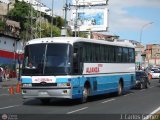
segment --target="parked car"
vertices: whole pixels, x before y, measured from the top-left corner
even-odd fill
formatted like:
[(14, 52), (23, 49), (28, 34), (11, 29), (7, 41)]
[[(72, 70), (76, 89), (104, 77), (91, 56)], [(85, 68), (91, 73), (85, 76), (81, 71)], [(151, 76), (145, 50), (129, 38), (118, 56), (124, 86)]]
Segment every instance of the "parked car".
[(160, 70), (156, 69), (155, 70), (151, 70), (150, 75), (151, 73), (152, 78), (157, 78), (157, 80), (160, 76)]
[(136, 71), (136, 83), (135, 87), (139, 89), (141, 89), (148, 88), (148, 84), (150, 84), (148, 79), (148, 75), (144, 72), (146, 71)]
[(155, 72), (153, 71), (158, 70), (158, 68), (153, 68), (152, 67), (151, 72)]

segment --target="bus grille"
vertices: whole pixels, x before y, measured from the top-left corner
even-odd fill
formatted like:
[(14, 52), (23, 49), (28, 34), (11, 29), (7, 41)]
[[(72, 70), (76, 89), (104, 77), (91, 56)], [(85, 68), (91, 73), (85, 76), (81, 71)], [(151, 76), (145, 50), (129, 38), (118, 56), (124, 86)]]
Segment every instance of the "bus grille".
[(32, 83), (32, 86), (57, 86), (57, 83)]

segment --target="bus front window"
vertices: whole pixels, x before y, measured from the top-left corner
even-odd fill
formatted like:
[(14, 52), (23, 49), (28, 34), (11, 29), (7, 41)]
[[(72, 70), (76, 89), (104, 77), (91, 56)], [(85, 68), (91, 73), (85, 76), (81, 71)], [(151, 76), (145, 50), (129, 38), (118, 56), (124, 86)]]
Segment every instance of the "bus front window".
[(69, 74), (70, 70), (70, 50), (71, 48), (69, 44), (55, 44), (51, 43), (53, 44), (35, 44), (26, 46), (25, 51), (24, 62), (23, 67), (22, 74), (27, 75), (58, 75)]
[(70, 50), (70, 45), (66, 44), (48, 44), (46, 56), (45, 70), (45, 74), (67, 74), (71, 71), (69, 71), (70, 67), (69, 69), (70, 65), (70, 56), (69, 58), (70, 54), (69, 52)]

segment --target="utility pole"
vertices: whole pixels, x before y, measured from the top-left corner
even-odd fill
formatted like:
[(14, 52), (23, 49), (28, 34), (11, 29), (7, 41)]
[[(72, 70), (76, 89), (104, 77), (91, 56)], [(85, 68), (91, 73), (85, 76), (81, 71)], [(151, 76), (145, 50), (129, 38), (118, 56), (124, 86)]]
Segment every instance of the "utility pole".
[(41, 19), (42, 21), (41, 9), (41, 0), (39, 1), (40, 3), (40, 26), (39, 24), (40, 30), (40, 39), (41, 37), (41, 32), (42, 28), (41, 30), (42, 23)]
[(65, 16), (64, 25), (65, 29), (67, 25), (67, 13), (68, 7), (67, 0), (66, 0), (64, 8), (65, 12)]
[(52, 12), (51, 25), (51, 37), (53, 37), (53, 12), (54, 0), (52, 0)]
[(33, 14), (32, 1), (30, 4), (30, 28), (31, 32), (30, 39), (33, 39), (33, 30), (32, 26), (33, 22), (32, 19), (33, 21)]
[(65, 2), (65, 4), (63, 9), (65, 13), (64, 20), (64, 26), (61, 31), (61, 36), (67, 36), (67, 11), (70, 10), (70, 5), (68, 5), (67, 0)]
[(79, 0), (76, 0), (76, 15), (74, 28), (75, 30), (75, 37), (77, 37), (77, 17), (78, 5), (77, 7), (78, 3)]

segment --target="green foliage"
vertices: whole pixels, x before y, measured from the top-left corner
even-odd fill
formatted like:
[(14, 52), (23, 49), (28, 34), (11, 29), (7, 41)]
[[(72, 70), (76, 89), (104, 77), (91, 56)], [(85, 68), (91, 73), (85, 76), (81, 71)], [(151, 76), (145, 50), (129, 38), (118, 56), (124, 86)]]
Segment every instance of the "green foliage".
[[(21, 27), (21, 31), (23, 32), (29, 29), (30, 27), (29, 21), (30, 21), (28, 18), (28, 17), (30, 13), (31, 6), (28, 4), (24, 2), (18, 2), (16, 1), (15, 5), (14, 3), (14, 8), (9, 11), (7, 15), (8, 15), (9, 19), (16, 20), (14, 21), (20, 22)], [(25, 38), (21, 36), (23, 35), (19, 35), (23, 38)], [(21, 32), (20, 34), (22, 34)]]
[(83, 32), (79, 32), (79, 37), (87, 38), (87, 36), (88, 38), (87, 33)]
[(67, 30), (67, 34), (68, 36), (72, 36), (73, 34), (74, 33), (70, 30)]
[(42, 25), (41, 29), (42, 29), (41, 33), (43, 35), (40, 37), (50, 37), (51, 35), (51, 26), (52, 28), (52, 33), (53, 37), (57, 37), (61, 35), (60, 29), (58, 27), (54, 26), (53, 26), (49, 23), (42, 23), (41, 27)]
[(3, 30), (5, 26), (5, 22), (1, 20), (0, 21), (0, 30)]
[(16, 2), (14, 8), (10, 11), (8, 12), (8, 16), (19, 17), (24, 17), (28, 16), (30, 9), (30, 5), (24, 2)]
[(55, 25), (59, 28), (61, 29), (64, 25), (64, 19), (63, 19), (59, 16), (58, 16), (54, 18), (54, 25)]
[[(53, 26), (50, 23), (46, 22), (42, 22), (41, 27), (41, 31), (39, 27), (38, 28), (38, 30), (36, 29), (35, 28), (37, 28), (36, 25), (37, 24), (41, 24), (36, 22), (38, 22), (38, 18), (34, 20), (32, 20), (32, 26), (31, 25), (31, 18), (28, 16), (31, 16), (31, 11), (33, 11), (32, 16), (35, 17), (38, 15), (45, 16), (45, 14), (34, 10), (30, 5), (24, 2), (19, 2), (16, 0), (16, 2), (13, 9), (8, 12), (8, 16), (9, 18), (18, 22), (20, 22), (21, 26), (20, 38), (24, 40), (28, 40), (32, 38), (31, 36), (36, 37), (36, 38), (41, 36), (42, 37), (50, 37), (51, 35), (51, 26), (52, 28), (52, 33), (54, 37), (60, 36), (61, 34), (61, 30), (60, 30), (64, 25), (64, 18), (63, 20), (60, 16), (54, 17)], [(46, 19), (51, 19), (51, 17), (47, 17)], [(31, 32), (31, 27), (32, 29), (32, 31)], [(68, 33), (71, 34), (71, 32)], [(37, 25), (39, 26), (40, 26), (41, 25)], [(34, 28), (34, 30), (33, 29)]]

